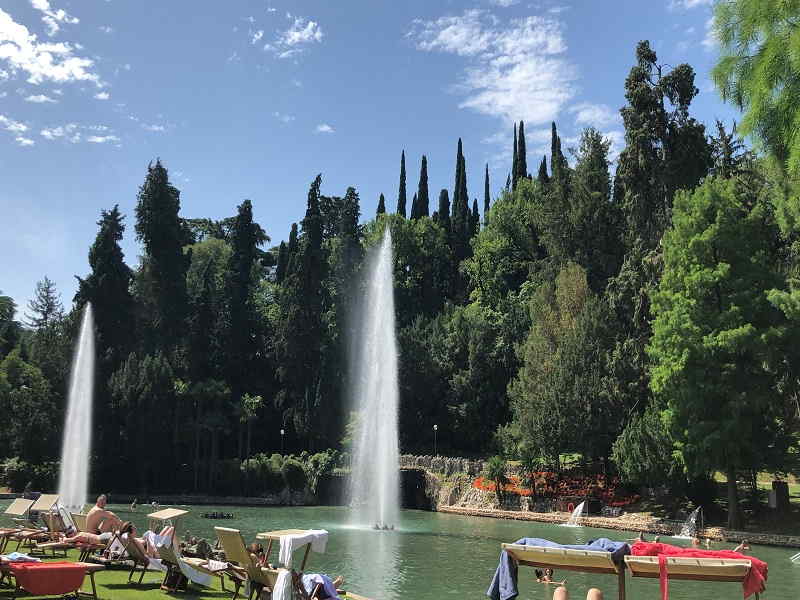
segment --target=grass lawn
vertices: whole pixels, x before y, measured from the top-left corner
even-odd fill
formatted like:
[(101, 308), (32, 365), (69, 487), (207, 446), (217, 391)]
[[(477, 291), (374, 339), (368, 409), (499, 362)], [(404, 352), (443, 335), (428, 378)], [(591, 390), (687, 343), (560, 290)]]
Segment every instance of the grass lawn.
[[(163, 573), (155, 571), (148, 571), (145, 575), (141, 585), (127, 582), (129, 570), (116, 568), (100, 571), (95, 574), (98, 597), (103, 600), (116, 600), (153, 599), (171, 596), (188, 600), (219, 600), (232, 598), (232, 591), (224, 592), (220, 589), (219, 578), (213, 578), (213, 587), (205, 589), (190, 583), (189, 592), (172, 594), (160, 590), (160, 586), (163, 579)], [(10, 587), (0, 587), (0, 599), (10, 598), (14, 597)], [(91, 586), (88, 576), (84, 580), (83, 591), (91, 591)], [(71, 553), (67, 560), (73, 561), (77, 559), (77, 553)], [(39, 596), (23, 595), (18, 598), (43, 598)], [(62, 558), (48, 559), (48, 562), (54, 560), (65, 560)], [(231, 589), (230, 585), (226, 581), (226, 588)]]

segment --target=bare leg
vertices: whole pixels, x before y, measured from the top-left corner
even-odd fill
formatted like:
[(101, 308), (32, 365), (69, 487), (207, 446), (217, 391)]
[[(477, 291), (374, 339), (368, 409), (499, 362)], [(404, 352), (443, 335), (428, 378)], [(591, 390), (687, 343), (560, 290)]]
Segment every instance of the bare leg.
[(553, 596), (553, 600), (569, 600), (569, 595), (566, 587), (560, 586), (554, 591)]
[(586, 600), (603, 600), (603, 592), (596, 588), (590, 588), (587, 593)]

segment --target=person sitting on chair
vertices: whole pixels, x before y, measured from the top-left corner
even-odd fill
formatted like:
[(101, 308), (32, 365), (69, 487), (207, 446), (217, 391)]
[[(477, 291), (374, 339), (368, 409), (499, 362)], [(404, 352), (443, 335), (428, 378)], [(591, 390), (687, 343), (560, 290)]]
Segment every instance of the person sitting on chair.
[(98, 497), (95, 505), (91, 508), (86, 517), (86, 527), (88, 532), (93, 533), (104, 533), (113, 531), (119, 528), (122, 524), (121, 519), (114, 513), (106, 509), (107, 501), (107, 495), (103, 494)]

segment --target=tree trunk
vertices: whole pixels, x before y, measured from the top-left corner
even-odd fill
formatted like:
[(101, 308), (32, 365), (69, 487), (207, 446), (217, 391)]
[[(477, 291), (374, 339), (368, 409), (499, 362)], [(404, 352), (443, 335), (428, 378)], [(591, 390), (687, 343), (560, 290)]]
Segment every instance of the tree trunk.
[(731, 530), (736, 530), (740, 529), (741, 525), (738, 501), (738, 492), (736, 478), (736, 469), (730, 466), (727, 470), (728, 519), (727, 528)]

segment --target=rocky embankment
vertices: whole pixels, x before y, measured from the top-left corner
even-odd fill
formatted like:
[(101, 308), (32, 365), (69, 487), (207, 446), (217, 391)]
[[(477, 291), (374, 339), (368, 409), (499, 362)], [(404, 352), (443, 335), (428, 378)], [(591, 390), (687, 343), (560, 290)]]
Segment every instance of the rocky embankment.
[[(404, 485), (414, 488), (413, 498), (405, 502), (405, 506), (468, 516), (495, 518), (552, 523), (565, 523), (569, 517), (569, 513), (559, 512), (532, 512), (530, 499), (522, 496), (507, 494), (502, 506), (498, 505), (496, 493), (473, 488), (473, 480), (483, 472), (483, 461), (460, 458), (402, 455), (401, 460), (401, 469), (405, 470)], [(678, 532), (675, 523), (637, 512), (627, 512), (618, 517), (583, 517), (578, 521), (582, 526), (661, 535), (674, 535)], [(747, 538), (751, 543), (781, 546), (800, 547), (800, 536), (793, 536), (745, 531), (733, 531), (718, 527), (708, 527), (699, 533), (701, 537), (719, 541), (738, 542)], [(410, 474), (413, 470), (417, 472), (415, 477)]]

